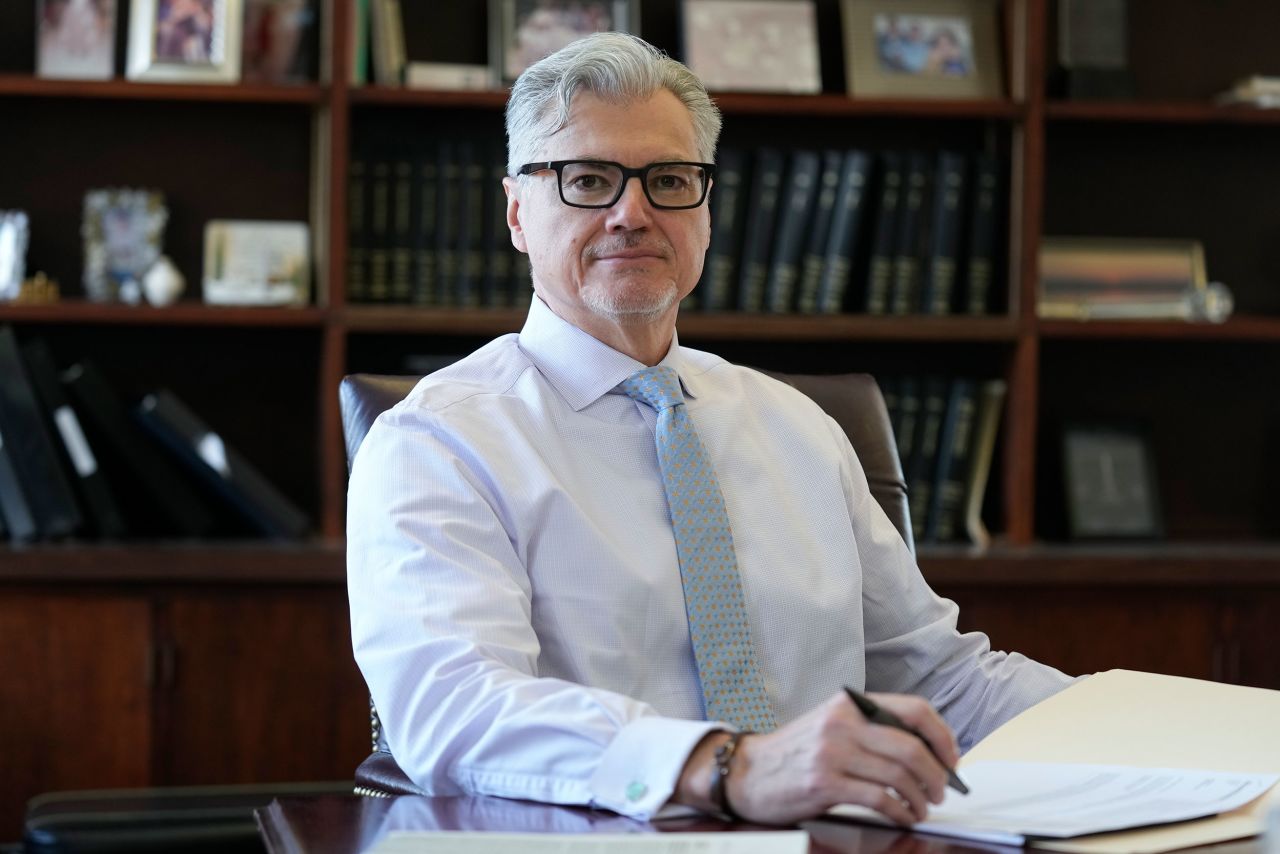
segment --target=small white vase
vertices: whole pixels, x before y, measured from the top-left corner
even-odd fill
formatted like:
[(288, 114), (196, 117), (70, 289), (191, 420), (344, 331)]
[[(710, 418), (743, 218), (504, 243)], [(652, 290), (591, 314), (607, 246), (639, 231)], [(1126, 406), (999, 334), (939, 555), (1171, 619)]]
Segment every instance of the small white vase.
[(177, 301), (185, 289), (185, 279), (169, 258), (163, 255), (146, 271), (142, 278), (142, 288), (147, 301), (154, 306), (167, 306)]

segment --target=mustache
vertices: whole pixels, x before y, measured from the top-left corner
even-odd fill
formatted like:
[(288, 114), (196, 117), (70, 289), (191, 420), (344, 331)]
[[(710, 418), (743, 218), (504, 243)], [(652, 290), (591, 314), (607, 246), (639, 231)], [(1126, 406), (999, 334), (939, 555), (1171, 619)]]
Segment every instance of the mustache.
[(668, 259), (675, 252), (670, 243), (664, 239), (658, 239), (633, 232), (629, 232), (624, 234), (604, 239), (588, 247), (585, 254), (588, 259), (594, 260), (622, 251), (640, 249)]

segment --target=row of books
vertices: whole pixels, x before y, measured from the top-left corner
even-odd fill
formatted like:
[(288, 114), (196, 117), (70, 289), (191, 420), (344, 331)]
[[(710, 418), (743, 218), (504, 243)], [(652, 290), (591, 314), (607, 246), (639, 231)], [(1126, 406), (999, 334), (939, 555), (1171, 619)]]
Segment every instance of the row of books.
[(0, 537), (16, 542), (91, 537), (109, 540), (143, 537), (205, 537), (223, 534), (297, 540), (311, 529), (306, 515), (172, 392), (159, 388), (132, 407), (126, 403), (95, 364), (85, 359), (60, 372), (48, 344), (35, 338), (20, 345), (11, 328), (0, 326)]
[(494, 308), (527, 305), (532, 293), (527, 256), (512, 247), (506, 222), (506, 198), (501, 182), (505, 174), (505, 145), (484, 139), (439, 139), (410, 144), (365, 145), (353, 155), (349, 170), (347, 296), (351, 302), (410, 304), (435, 307)]
[(986, 153), (965, 154), (949, 151), (780, 150), (766, 147), (751, 152), (727, 147), (721, 151), (711, 198), (712, 234), (701, 283), (690, 299), (701, 310), (814, 314), (857, 313), (880, 314), (979, 315), (991, 313), (1000, 223), (1002, 172), (1000, 160)]
[(964, 377), (956, 378), (903, 376), (878, 379), (889, 412), (908, 489), (908, 499), (913, 533), (918, 544), (966, 541), (985, 547), (991, 540), (981, 514), (1007, 387), (1003, 380), (980, 380)]

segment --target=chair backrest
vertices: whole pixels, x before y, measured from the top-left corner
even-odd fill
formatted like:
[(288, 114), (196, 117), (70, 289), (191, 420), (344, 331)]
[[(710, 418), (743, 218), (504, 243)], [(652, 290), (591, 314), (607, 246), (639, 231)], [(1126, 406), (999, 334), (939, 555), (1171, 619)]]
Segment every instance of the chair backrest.
[[(905, 481), (887, 409), (875, 379), (868, 374), (816, 375), (770, 374), (809, 396), (842, 427), (855, 450), (867, 476), (871, 492), (909, 546), (914, 551)], [(349, 469), (374, 420), (409, 394), (420, 377), (364, 374), (345, 376), (340, 385), (340, 402)], [(397, 765), (384, 739), (377, 710), (370, 701), (373, 753), (361, 763), (355, 774), (356, 793), (375, 796), (424, 793)]]

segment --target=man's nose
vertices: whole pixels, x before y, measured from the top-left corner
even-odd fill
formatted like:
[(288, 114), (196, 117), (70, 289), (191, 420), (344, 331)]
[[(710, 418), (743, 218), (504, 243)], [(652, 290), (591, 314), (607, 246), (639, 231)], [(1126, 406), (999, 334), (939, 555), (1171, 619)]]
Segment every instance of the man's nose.
[(608, 230), (633, 230), (650, 224), (653, 210), (645, 194), (641, 180), (638, 176), (631, 176), (625, 182), (622, 195), (614, 205), (608, 209), (609, 214), (607, 224)]

